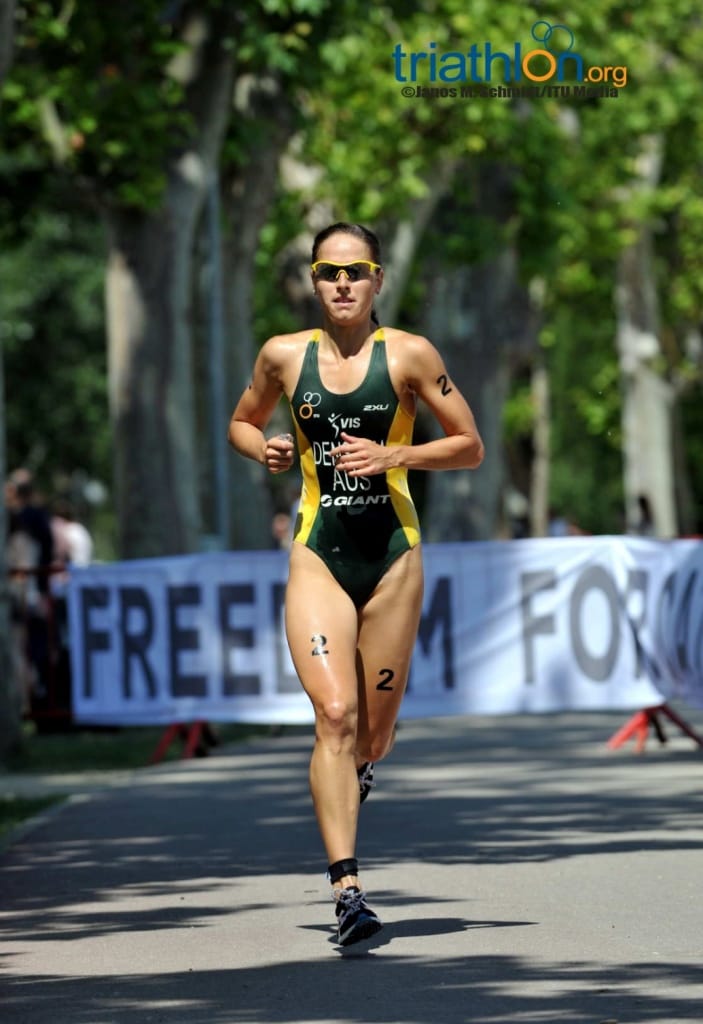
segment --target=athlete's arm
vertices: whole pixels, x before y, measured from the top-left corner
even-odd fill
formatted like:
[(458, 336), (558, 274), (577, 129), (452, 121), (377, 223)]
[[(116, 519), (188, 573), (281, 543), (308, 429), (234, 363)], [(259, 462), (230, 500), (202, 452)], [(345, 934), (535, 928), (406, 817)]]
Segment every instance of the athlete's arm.
[(471, 469), (479, 466), (484, 456), (484, 448), (470, 407), (449, 376), (443, 361), (435, 347), (425, 337), (406, 335), (402, 341), (402, 356), (401, 375), (404, 386), (424, 401), (436, 417), (445, 436), (420, 445), (404, 445), (380, 446), (369, 440), (342, 433), (342, 444), (330, 453), (337, 460), (337, 468), (353, 476), (372, 475), (396, 468), (427, 470), (454, 469)]
[(438, 351), (426, 338), (411, 335), (407, 340), (406, 358), (407, 372), (406, 380), (409, 388), (431, 409), (446, 436), (423, 444), (404, 447), (402, 465), (409, 469), (473, 469), (480, 465), (484, 456), (484, 447), (472, 412), (467, 402), (452, 380)]
[(266, 439), (264, 431), (274, 412), (283, 392), (282, 375), (285, 354), (282, 339), (275, 337), (264, 343), (255, 364), (251, 382), (240, 399), (231, 417), (228, 432), (228, 441), (239, 453), (264, 465), (274, 474), (290, 469), (294, 454), (294, 446), (290, 435), (276, 436)]

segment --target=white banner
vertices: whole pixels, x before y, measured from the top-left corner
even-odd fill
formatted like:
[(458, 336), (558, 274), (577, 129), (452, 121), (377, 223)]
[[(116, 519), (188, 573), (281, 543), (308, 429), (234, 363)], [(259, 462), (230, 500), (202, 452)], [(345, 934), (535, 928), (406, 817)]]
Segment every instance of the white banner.
[[(674, 695), (703, 707), (703, 545), (696, 541), (657, 541), (615, 537), (587, 537), (424, 546), (425, 602), (402, 717), (640, 708), (655, 705)], [(78, 722), (98, 724), (154, 724), (196, 720), (289, 723), (312, 722), (312, 712), (290, 661), (282, 623), (287, 556), (280, 552), (234, 552), (117, 563), (74, 571), (68, 590), (74, 719)]]

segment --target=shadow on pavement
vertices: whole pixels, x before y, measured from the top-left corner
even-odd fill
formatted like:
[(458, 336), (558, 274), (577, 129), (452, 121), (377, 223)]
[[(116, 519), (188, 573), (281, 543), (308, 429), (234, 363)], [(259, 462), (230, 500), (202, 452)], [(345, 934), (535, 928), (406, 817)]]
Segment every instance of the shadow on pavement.
[[(273, 906), (273, 898), (217, 904), (218, 889), (265, 876), (311, 875), (322, 890), (324, 865), (307, 789), (308, 740), (282, 737), (194, 764), (148, 773), (139, 785), (95, 793), (72, 803), (0, 855), (0, 939), (6, 945), (0, 961), (2, 1019), (13, 1022), (215, 1024), (340, 1021), (421, 1024), (516, 1024), (617, 1021), (658, 1022), (701, 1020), (701, 1002), (675, 989), (703, 984), (703, 968), (664, 959), (605, 966), (589, 961), (563, 964), (514, 955), (481, 955), (433, 956), (432, 937), (532, 926), (531, 920), (488, 920), (436, 915), (441, 899), (429, 899), (435, 913), (386, 925), (377, 951), (362, 957), (295, 959), (237, 968), (237, 949), (232, 949), (232, 969), (168, 971), (165, 964), (142, 965), (135, 951), (135, 973), (110, 975), (100, 962), (84, 975), (77, 959), (70, 975), (22, 973), (22, 956), (10, 944), (99, 940), (117, 933), (141, 934), (158, 930), (205, 929), (225, 915), (244, 915)], [(361, 813), (360, 844), (365, 869), (416, 861), (437, 865), (542, 863), (582, 855), (702, 849), (703, 793), (697, 779), (700, 755), (684, 750), (666, 751), (666, 765), (681, 770), (675, 786), (660, 785), (661, 758), (606, 754), (603, 746), (585, 742), (580, 722), (529, 718), (488, 725), (444, 721), (414, 726), (405, 746), (402, 728), (396, 754), (377, 771), (378, 786)], [(401, 955), (404, 939), (423, 938), (422, 955)], [(385, 897), (397, 908), (418, 899), (400, 892)], [(329, 921), (322, 927), (298, 926), (330, 935)], [(603, 716), (603, 729), (619, 720)], [(143, 906), (150, 898), (167, 906)], [(128, 903), (115, 906), (114, 893)]]
[[(700, 984), (702, 970), (673, 963), (633, 963), (614, 970), (585, 962), (577, 965), (535, 965), (517, 957), (395, 958), (385, 950), (382, 957), (328, 959), (315, 963), (295, 961), (251, 969), (83, 978), (79, 987), (73, 978), (24, 977), (8, 987), (3, 998), (4, 1013), (13, 1013), (12, 1020), (34, 1020), (16, 1015), (30, 998), (39, 1019), (46, 1019), (48, 1009), (56, 1021), (77, 1024), (100, 1024), (107, 1021), (163, 1022), (169, 1024), (279, 1024), (336, 1020), (385, 1024), (401, 1021), (411, 1024), (506, 1024), (518, 1021), (569, 1024), (610, 1020), (646, 1022), (700, 1021), (700, 1001), (673, 997), (668, 990), (680, 984)], [(668, 994), (640, 997), (636, 991), (641, 984), (654, 991), (662, 984)]]

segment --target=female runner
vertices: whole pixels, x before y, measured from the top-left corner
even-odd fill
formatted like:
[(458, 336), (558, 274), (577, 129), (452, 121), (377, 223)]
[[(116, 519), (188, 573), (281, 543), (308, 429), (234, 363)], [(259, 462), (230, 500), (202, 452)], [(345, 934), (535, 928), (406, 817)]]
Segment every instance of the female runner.
[[(283, 393), (291, 402), (304, 485), (291, 550), (285, 606), (286, 634), (295, 668), (314, 709), (316, 728), (309, 783), (335, 898), (339, 945), (346, 946), (368, 939), (382, 927), (362, 892), (355, 852), (359, 807), (372, 785), (373, 767), (391, 748), (420, 618), (423, 588), (419, 525), (407, 484), (407, 470), (475, 469), (485, 452), (471, 410), (452, 381), (437, 350), (427, 339), (393, 328), (378, 328), (373, 307), (384, 280), (377, 236), (359, 224), (335, 223), (316, 235), (312, 253), (311, 282), (321, 309), (322, 327), (270, 338), (258, 354), (251, 381), (232, 415), (228, 437), (234, 449), (278, 474), (290, 468), (295, 454), (292, 435), (265, 436), (264, 431)], [(418, 397), (430, 408), (445, 436), (413, 447), (412, 431)]]

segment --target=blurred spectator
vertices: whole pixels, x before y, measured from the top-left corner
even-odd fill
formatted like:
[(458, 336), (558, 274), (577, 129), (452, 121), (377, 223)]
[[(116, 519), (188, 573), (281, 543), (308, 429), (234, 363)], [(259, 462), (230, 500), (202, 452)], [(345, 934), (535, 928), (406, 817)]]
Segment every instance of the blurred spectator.
[(54, 556), (56, 561), (66, 566), (75, 566), (79, 567), (88, 565), (92, 562), (93, 552), (93, 540), (88, 530), (77, 518), (74, 508), (70, 502), (60, 499), (53, 503), (53, 514), (51, 518), (51, 526), (54, 544)]
[(575, 523), (559, 512), (549, 509), (548, 536), (553, 537), (580, 536), (584, 535), (584, 531)]
[(16, 567), (27, 569), (41, 569), (46, 570), (37, 574), (38, 589), (45, 594), (48, 589), (48, 576), (47, 571), (53, 560), (53, 539), (48, 511), (37, 495), (31, 472), (24, 468), (18, 468), (11, 473), (5, 486), (5, 494), (8, 511), (8, 537), (10, 541), (17, 535), (23, 535), (24, 539), (21, 545), (24, 557), (29, 560)]
[(71, 697), (68, 618), (67, 605), (67, 591), (71, 568), (86, 566), (92, 562), (93, 552), (93, 540), (87, 528), (77, 519), (74, 507), (70, 501), (58, 498), (53, 504), (51, 526), (54, 539), (54, 555), (58, 570), (51, 575), (51, 588), (53, 596), (53, 640), (55, 660), (53, 677), (54, 691), (52, 695), (54, 707), (70, 715)]
[(45, 695), (49, 671), (48, 615), (49, 570), (53, 560), (53, 540), (48, 512), (37, 496), (31, 472), (24, 468), (18, 468), (11, 473), (5, 484), (5, 499), (8, 512), (8, 529), (6, 561), (10, 577), (11, 616), (14, 645), (13, 659), (22, 692), (24, 713), (28, 711), (33, 699)]
[(647, 496), (640, 493), (637, 497), (637, 520), (635, 525), (631, 532), (635, 535), (645, 537), (652, 537), (656, 536), (655, 525), (650, 502)]

